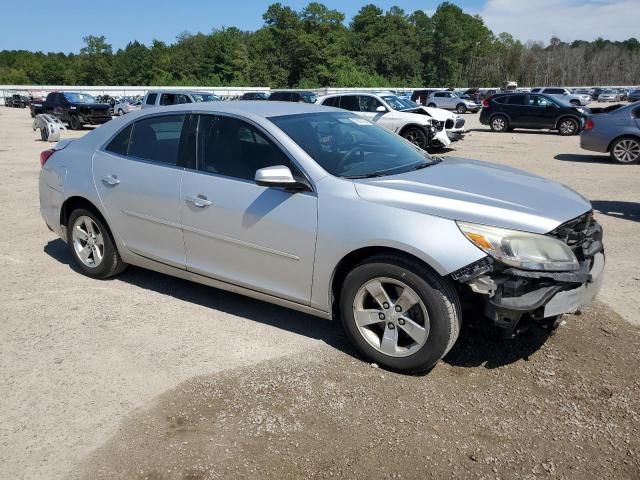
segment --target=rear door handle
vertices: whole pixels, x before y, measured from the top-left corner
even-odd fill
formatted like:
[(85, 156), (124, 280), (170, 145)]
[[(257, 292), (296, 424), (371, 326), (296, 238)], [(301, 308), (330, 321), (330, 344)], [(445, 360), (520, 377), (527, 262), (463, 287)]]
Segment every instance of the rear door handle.
[(116, 175), (104, 175), (101, 180), (105, 183), (109, 185), (116, 185), (120, 183), (120, 181), (117, 177)]
[(204, 208), (211, 205), (213, 203), (207, 199), (207, 197), (201, 194), (197, 194), (199, 195), (192, 196), (188, 196), (186, 197), (186, 201), (191, 203), (196, 207), (200, 208)]

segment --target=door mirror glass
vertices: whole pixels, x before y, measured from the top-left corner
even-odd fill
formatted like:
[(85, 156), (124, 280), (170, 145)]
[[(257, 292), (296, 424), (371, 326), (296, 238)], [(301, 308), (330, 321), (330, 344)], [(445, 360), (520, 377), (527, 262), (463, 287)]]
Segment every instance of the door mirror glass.
[(382, 112), (380, 113), (387, 112), (386, 106), (385, 108), (383, 105), (381, 105), (377, 107), (375, 111), (378, 112)]
[(257, 185), (267, 187), (280, 187), (288, 189), (299, 190), (307, 189), (307, 186), (303, 183), (295, 180), (291, 171), (287, 166), (281, 165), (262, 168), (256, 171), (255, 176), (255, 181)]

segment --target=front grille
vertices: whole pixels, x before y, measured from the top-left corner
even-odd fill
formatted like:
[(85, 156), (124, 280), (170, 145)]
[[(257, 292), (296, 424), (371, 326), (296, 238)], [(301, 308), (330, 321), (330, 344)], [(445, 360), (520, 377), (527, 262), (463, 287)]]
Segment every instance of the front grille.
[(597, 253), (603, 250), (602, 239), (602, 227), (597, 223), (593, 217), (593, 210), (567, 222), (561, 225), (549, 234), (561, 240), (571, 248), (579, 261), (583, 261), (588, 258), (592, 257)]
[(465, 124), (465, 119), (461, 118), (456, 119), (455, 128), (462, 128)]
[(91, 109), (90, 112), (91, 115), (97, 117), (103, 117), (108, 116), (109, 112), (107, 109)]

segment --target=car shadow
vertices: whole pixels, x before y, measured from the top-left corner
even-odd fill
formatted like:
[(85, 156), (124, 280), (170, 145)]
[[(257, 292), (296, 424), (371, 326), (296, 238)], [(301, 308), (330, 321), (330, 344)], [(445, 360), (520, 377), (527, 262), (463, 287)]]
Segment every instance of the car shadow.
[(640, 222), (640, 203), (636, 202), (617, 201), (599, 200), (592, 200), (592, 204), (595, 210), (602, 214), (616, 218), (638, 222)]
[(548, 130), (522, 129), (512, 129), (505, 132), (494, 132), (488, 127), (484, 128), (471, 128), (466, 131), (471, 132), (480, 132), (500, 134), (514, 134), (537, 135), (560, 136), (556, 131)]
[[(127, 270), (118, 276), (117, 280), (180, 300), (202, 306), (318, 340), (344, 353), (366, 362), (354, 349), (345, 335), (339, 321), (328, 321), (306, 314), (244, 296), (137, 267), (130, 266)], [(507, 365), (528, 357), (547, 341), (539, 333), (533, 336), (527, 332), (513, 340), (505, 340), (478, 315), (473, 322), (464, 322), (461, 333), (454, 347), (443, 360), (451, 366), (496, 368)], [(69, 254), (67, 244), (60, 239), (49, 241), (44, 247), (44, 252), (52, 258), (65, 265), (78, 274), (82, 274)]]
[(558, 154), (554, 156), (554, 159), (562, 161), (574, 162), (583, 163), (600, 163), (614, 165), (614, 163), (610, 161), (609, 157), (605, 155), (598, 155), (576, 154)]
[(451, 366), (473, 368), (482, 366), (488, 369), (499, 368), (516, 362), (520, 360), (526, 360), (543, 346), (553, 332), (532, 324), (529, 329), (512, 338), (504, 338), (497, 329), (481, 318), (469, 319), (467, 314), (467, 321), (463, 323), (461, 331), (457, 342), (452, 349), (445, 357), (443, 361)]

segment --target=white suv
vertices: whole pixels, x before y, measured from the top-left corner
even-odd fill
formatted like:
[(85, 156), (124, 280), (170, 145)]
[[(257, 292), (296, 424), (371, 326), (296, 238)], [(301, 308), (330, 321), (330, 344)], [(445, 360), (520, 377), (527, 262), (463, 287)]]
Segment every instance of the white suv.
[(354, 112), (367, 119), (378, 124), (399, 135), (425, 150), (432, 144), (432, 140), (438, 136), (443, 136), (448, 145), (449, 141), (443, 129), (437, 130), (431, 118), (425, 113), (417, 113), (401, 111), (405, 108), (403, 100), (391, 93), (376, 94), (372, 93), (343, 93), (319, 97), (316, 103), (326, 106), (335, 107)]
[(154, 90), (146, 92), (141, 105), (142, 109), (161, 106), (167, 106), (179, 104), (194, 103), (217, 101), (221, 100), (219, 97), (209, 92), (205, 92), (181, 90)]
[(481, 109), (481, 105), (476, 103), (471, 100), (460, 97), (456, 92), (448, 91), (438, 91), (440, 92), (435, 92), (430, 95), (427, 100), (427, 106), (453, 110), (460, 114), (464, 114), (468, 111), (475, 113)]

